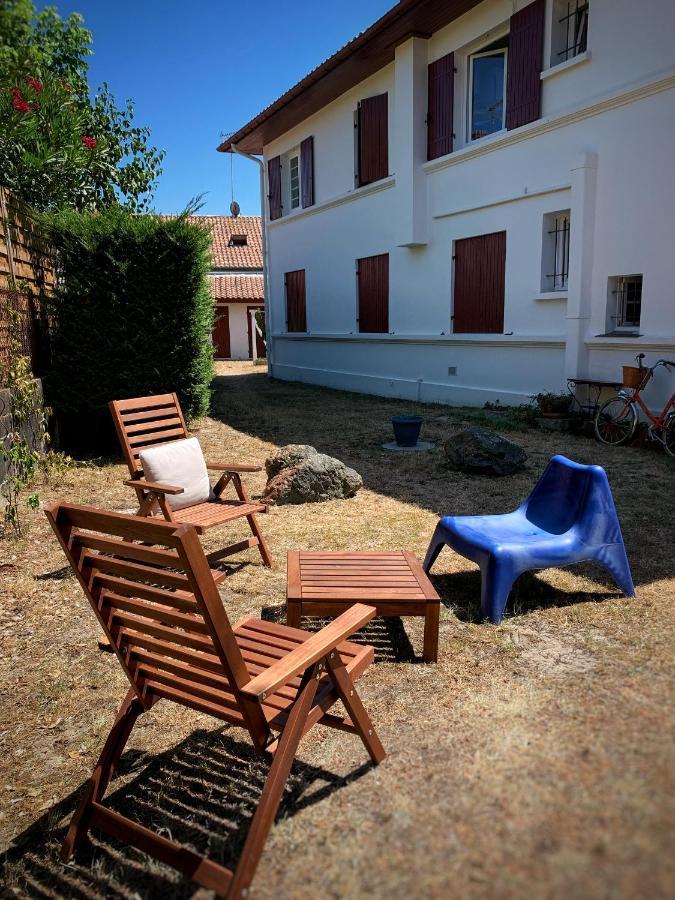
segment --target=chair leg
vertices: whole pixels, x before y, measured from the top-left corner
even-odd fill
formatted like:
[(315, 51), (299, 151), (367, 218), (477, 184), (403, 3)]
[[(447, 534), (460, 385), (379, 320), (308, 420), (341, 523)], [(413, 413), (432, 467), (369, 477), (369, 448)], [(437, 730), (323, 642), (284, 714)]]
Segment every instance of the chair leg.
[(310, 668), (303, 677), (299, 691), (281, 735), (271, 768), (257, 808), (252, 820), (246, 839), (228, 894), (229, 898), (245, 897), (252, 880), (270, 828), (274, 821), (300, 740), (312, 705), (321, 673), (318, 663)]
[(328, 672), (339, 696), (352, 721), (356, 727), (373, 762), (377, 765), (383, 760), (386, 754), (376, 733), (372, 722), (360, 698), (341, 658), (339, 653), (336, 649), (330, 653), (327, 659)]
[[(271, 569), (275, 570), (275, 565), (266, 542), (261, 531), (255, 513), (246, 517), (253, 534), (258, 540), (258, 548), (264, 564)], [(246, 488), (240, 476), (236, 473), (232, 475), (232, 483), (239, 499), (245, 502), (250, 502), (250, 497)]]
[(596, 560), (601, 564), (609, 571), (618, 587), (626, 596), (635, 597), (635, 589), (627, 556), (624, 545), (620, 543), (608, 547), (604, 547)]
[(273, 558), (272, 558), (267, 544), (261, 531), (255, 514), (250, 514), (247, 518), (250, 527), (253, 534), (258, 540), (258, 548), (262, 558), (264, 565), (273, 570), (276, 568)]
[(481, 615), (483, 619), (488, 619), (494, 624), (499, 624), (503, 617), (506, 604), (514, 581), (516, 576), (508, 560), (497, 560), (493, 555), (481, 569)]
[(440, 533), (440, 528), (438, 525), (435, 530), (427, 551), (423, 565), (423, 570), (428, 574), (431, 568), (438, 557), (445, 544), (445, 542)]
[(92, 803), (99, 801), (104, 795), (115, 767), (122, 753), (137, 719), (144, 709), (134, 689), (130, 688), (122, 704), (87, 786), (69, 826), (68, 831), (61, 848), (60, 855), (63, 862), (68, 861), (77, 847), (85, 837), (88, 830), (91, 807)]

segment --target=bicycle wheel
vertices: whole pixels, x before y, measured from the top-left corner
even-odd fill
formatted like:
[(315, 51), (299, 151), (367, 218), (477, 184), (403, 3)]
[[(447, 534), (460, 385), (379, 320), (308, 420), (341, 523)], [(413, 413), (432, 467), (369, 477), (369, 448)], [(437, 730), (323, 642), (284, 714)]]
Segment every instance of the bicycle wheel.
[(667, 417), (663, 427), (663, 437), (664, 447), (666, 451), (670, 456), (675, 457), (675, 415), (672, 414)]
[(597, 412), (594, 422), (595, 434), (600, 442), (610, 445), (618, 446), (629, 441), (634, 434), (637, 426), (638, 418), (637, 413), (632, 403), (619, 397), (615, 397), (604, 403)]

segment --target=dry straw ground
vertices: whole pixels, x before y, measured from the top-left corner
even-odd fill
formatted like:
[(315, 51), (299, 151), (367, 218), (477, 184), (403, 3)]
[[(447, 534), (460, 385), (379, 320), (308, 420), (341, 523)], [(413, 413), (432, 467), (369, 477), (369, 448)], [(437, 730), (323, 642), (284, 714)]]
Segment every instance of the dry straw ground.
[[(250, 553), (233, 562), (223, 595), (233, 621), (249, 613), (283, 616), (286, 549), (409, 548), (422, 555), (439, 514), (503, 511), (519, 503), (554, 451), (607, 467), (637, 584), (637, 599), (623, 599), (601, 571), (591, 567), (547, 571), (519, 580), (502, 627), (477, 622), (479, 580), (472, 565), (445, 550), (439, 561), (436, 583), (443, 598), (439, 665), (420, 664), (422, 620), (375, 620), (363, 638), (377, 646), (377, 660), (360, 684), (389, 756), (379, 770), (370, 769), (357, 738), (316, 728), (304, 744), (291, 787), (262, 859), (252, 892), (258, 898), (454, 897), (659, 898), (673, 892), (672, 725), (672, 645), (675, 572), (672, 463), (662, 453), (600, 447), (586, 438), (527, 432), (514, 435), (530, 455), (528, 467), (518, 476), (489, 481), (459, 475), (444, 467), (439, 452), (408, 457), (381, 452), (393, 411), (413, 411), (414, 405), (267, 381), (263, 370), (229, 363), (218, 370), (212, 416), (200, 424), (199, 437), (210, 459), (262, 461), (274, 446), (307, 441), (361, 471), (365, 487), (352, 501), (273, 509), (262, 521), (280, 569), (272, 574)], [(96, 652), (97, 626), (39, 510), (24, 541), (0, 543), (0, 850), (12, 845), (0, 864), (6, 894), (23, 897), (185, 897), (192, 891), (168, 870), (117, 844), (95, 836), (93, 851), (64, 868), (55, 856), (64, 825), (126, 687), (114, 658)], [(133, 735), (111, 795), (118, 809), (132, 808), (143, 822), (228, 860), (235, 856), (265, 773), (240, 732), (197, 714), (159, 703)], [(69, 471), (41, 489), (43, 499), (59, 496), (121, 510), (132, 506), (121, 463), (105, 461)], [(439, 442), (463, 413), (427, 406), (424, 437)], [(263, 477), (249, 479), (254, 492), (262, 491)]]

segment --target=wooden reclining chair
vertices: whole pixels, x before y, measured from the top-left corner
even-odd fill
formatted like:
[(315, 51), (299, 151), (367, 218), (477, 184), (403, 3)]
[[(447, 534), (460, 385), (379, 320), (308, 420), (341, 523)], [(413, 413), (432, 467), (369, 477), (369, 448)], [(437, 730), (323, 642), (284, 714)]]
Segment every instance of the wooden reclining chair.
[[(301, 736), (317, 723), (359, 735), (375, 764), (384, 759), (384, 751), (353, 684), (373, 660), (374, 648), (345, 641), (374, 616), (376, 610), (358, 603), (316, 634), (250, 617), (232, 629), (194, 527), (58, 502), (46, 509), (49, 521), (129, 681), (130, 685), (71, 824), (60, 853), (66, 861), (93, 826), (178, 869), (198, 884), (226, 898), (245, 897), (276, 814)], [(171, 700), (248, 730), (255, 749), (272, 757), (271, 768), (234, 872), (102, 805), (102, 798), (137, 718), (161, 699)], [(343, 718), (328, 711), (339, 698), (348, 713)]]
[[(165, 497), (182, 493), (180, 487), (145, 481), (139, 457), (142, 450), (192, 437), (190, 436), (176, 393), (122, 400), (110, 401), (109, 406), (131, 477), (124, 483), (135, 489), (139, 503), (138, 515), (144, 516), (161, 514), (169, 521), (192, 524), (200, 535), (214, 527), (245, 517), (253, 533), (252, 537), (228, 546), (209, 555), (211, 564), (225, 557), (249, 548), (257, 546), (265, 565), (274, 569), (274, 564), (255, 515), (269, 511), (267, 504), (251, 501), (240, 474), (261, 471), (262, 466), (207, 462), (207, 469), (223, 473), (214, 487), (215, 499), (177, 510), (172, 511)], [(238, 499), (225, 499), (222, 494), (231, 482)]]

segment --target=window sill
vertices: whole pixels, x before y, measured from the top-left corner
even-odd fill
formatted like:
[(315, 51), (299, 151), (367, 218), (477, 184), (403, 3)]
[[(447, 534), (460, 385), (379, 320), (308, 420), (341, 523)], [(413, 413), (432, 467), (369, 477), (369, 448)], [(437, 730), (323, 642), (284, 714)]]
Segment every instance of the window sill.
[(319, 202), (309, 207), (296, 209), (276, 219), (267, 221), (267, 226), (272, 229), (286, 223), (347, 203), (391, 187), (395, 185), (395, 176), (391, 175), (385, 178), (361, 187), (355, 188), (343, 194), (324, 201)]
[(574, 57), (542, 71), (539, 78), (543, 81), (556, 76), (576, 66), (591, 60), (591, 52), (587, 50)]
[(533, 298), (536, 301), (550, 302), (551, 301), (566, 301), (568, 298), (568, 290), (563, 290), (561, 291), (542, 291)]

